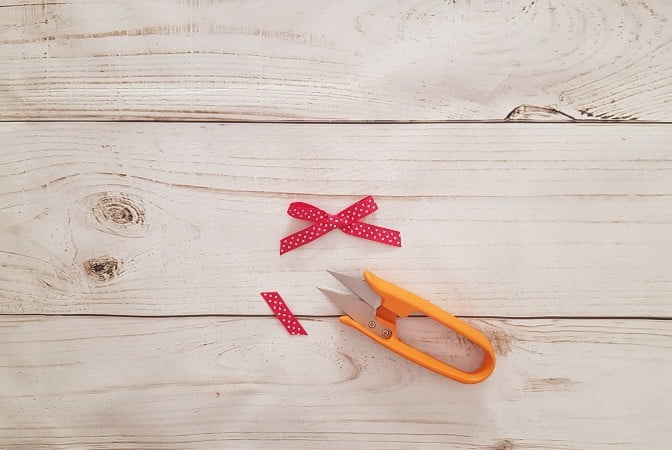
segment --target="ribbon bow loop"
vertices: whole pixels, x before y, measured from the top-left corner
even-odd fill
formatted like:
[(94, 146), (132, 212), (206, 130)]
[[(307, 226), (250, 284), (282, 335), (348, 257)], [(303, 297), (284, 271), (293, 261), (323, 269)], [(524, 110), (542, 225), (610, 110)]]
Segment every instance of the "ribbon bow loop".
[(287, 212), (290, 216), (298, 219), (310, 221), (320, 221), (330, 215), (322, 210), (314, 206), (307, 203), (301, 202), (294, 202), (290, 204)]
[(281, 240), (280, 245), (280, 254), (285, 253), (308, 243), (337, 228), (341, 229), (344, 233), (377, 242), (400, 247), (401, 243), (400, 233), (397, 231), (361, 222), (359, 220), (379, 209), (372, 196), (368, 196), (334, 215), (328, 213), (312, 205), (302, 202), (292, 202), (287, 211), (290, 216), (299, 219), (314, 222), (312, 225)]

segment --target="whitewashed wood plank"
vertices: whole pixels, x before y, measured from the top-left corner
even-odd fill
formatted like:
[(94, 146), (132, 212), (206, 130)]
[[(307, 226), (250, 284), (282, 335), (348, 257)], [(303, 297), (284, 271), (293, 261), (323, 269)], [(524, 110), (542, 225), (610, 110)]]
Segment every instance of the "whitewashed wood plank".
[(102, 119), (305, 120), (415, 120), (531, 118), (561, 120), (576, 118), (672, 120), (672, 87), (668, 81), (672, 66), (672, 3), (664, 0), (649, 0), (645, 2), (499, 1), (446, 2), (441, 0), (398, 2), (352, 0), (330, 3), (308, 1), (191, 1), (70, 0), (55, 2), (4, 0), (0, 4), (0, 119)]
[[(150, 319), (1, 317), (0, 321), (0, 372), (3, 383), (0, 435), (4, 447), (103, 448), (363, 448), (382, 449), (437, 448), (502, 449), (638, 448), (665, 449), (672, 445), (672, 395), (668, 387), (672, 371), (672, 330), (670, 321), (638, 320), (493, 320), (472, 322), (497, 338), (499, 358), (495, 373), (483, 383), (469, 386), (450, 381), (406, 361), (332, 319), (303, 321), (310, 335), (290, 338), (274, 318), (223, 319), (185, 318)], [(408, 333), (420, 332), (435, 351), (467, 362), (474, 357), (462, 342), (426, 329), (427, 319), (409, 319)]]
[[(672, 290), (672, 163), (672, 127), (660, 125), (614, 126), (554, 125), (351, 125), (54, 124), (3, 124), (0, 129), (0, 307), (5, 313), (83, 313), (161, 315), (184, 314), (269, 314), (257, 292), (278, 289), (298, 314), (337, 314), (336, 310), (314, 287), (332, 283), (324, 269), (343, 271), (373, 270), (460, 315), (537, 316), (669, 316), (669, 300)], [(305, 225), (284, 213), (290, 201), (305, 200), (335, 212), (366, 194), (375, 195), (381, 207), (369, 221), (401, 230), (404, 247), (398, 249), (350, 237), (336, 231), (301, 249), (279, 257), (279, 238)]]

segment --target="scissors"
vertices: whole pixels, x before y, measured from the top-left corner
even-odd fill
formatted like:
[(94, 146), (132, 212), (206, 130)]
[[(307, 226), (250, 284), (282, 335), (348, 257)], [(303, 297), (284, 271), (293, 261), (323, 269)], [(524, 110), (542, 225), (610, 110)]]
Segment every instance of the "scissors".
[[(340, 322), (350, 326), (387, 348), (415, 363), (437, 373), (462, 383), (472, 384), (482, 382), (493, 372), (495, 365), (495, 356), (491, 344), (483, 334), (432, 303), (381, 278), (368, 271), (363, 272), (363, 279), (329, 271), (327, 271), (352, 292), (348, 294), (321, 288), (317, 288), (347, 314), (339, 318)], [(406, 317), (416, 311), (434, 319), (472, 342), (483, 350), (483, 359), (480, 367), (472, 372), (462, 371), (431, 356), (399, 340), (396, 331), (396, 318)]]

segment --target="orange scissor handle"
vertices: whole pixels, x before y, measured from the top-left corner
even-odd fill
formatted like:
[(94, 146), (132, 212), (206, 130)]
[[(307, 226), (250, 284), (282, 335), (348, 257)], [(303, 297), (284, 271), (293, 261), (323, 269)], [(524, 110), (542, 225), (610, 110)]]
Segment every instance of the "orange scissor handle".
[[(408, 359), (426, 368), (442, 375), (463, 383), (471, 384), (483, 381), (493, 372), (495, 365), (495, 355), (491, 345), (486, 336), (442, 309), (420, 297), (378, 277), (368, 271), (364, 273), (364, 278), (374, 291), (381, 297), (382, 301), (377, 313), (377, 319), (379, 326), (383, 326), (390, 330), (391, 334), (389, 338), (383, 338), (347, 316), (341, 316), (340, 321), (356, 329), (387, 348)], [(444, 325), (463, 336), (482, 349), (484, 353), (483, 359), (480, 367), (474, 371), (470, 372), (463, 371), (447, 364), (409, 345), (398, 339), (396, 331), (396, 317), (406, 317), (416, 311), (422, 313)]]

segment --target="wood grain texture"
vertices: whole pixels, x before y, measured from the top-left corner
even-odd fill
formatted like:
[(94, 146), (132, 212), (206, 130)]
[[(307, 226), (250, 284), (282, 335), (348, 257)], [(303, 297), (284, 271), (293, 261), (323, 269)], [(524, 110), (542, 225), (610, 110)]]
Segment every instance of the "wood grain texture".
[[(479, 385), (466, 386), (448, 380), (409, 363), (332, 319), (303, 321), (310, 335), (290, 338), (274, 318), (220, 319), (173, 318), (163, 319), (1, 317), (0, 322), (0, 377), (3, 381), (0, 435), (4, 448), (150, 448), (225, 448), (518, 449), (630, 448), (667, 449), (672, 445), (672, 395), (668, 387), (672, 372), (672, 322), (637, 320), (505, 320), (474, 321), (475, 325), (496, 330), (507, 340), (508, 348), (501, 352), (494, 376)], [(469, 349), (449, 337), (427, 333), (426, 319), (417, 318), (409, 328), (423, 332), (435, 350), (464, 361), (474, 359)]]
[(241, 2), (185, 0), (155, 1), (61, 1), (5, 0), (0, 3), (0, 119), (19, 120), (36, 119), (339, 120), (552, 119), (672, 120), (672, 86), (668, 80), (672, 69), (672, 4), (667, 0), (574, 2), (565, 0), (535, 1), (411, 1), (353, 0), (328, 4), (306, 0)]
[[(93, 124), (4, 124), (0, 125), (0, 309), (5, 313), (83, 313), (149, 315), (212, 314), (269, 314), (258, 292), (278, 289), (296, 314), (334, 314), (338, 312), (314, 287), (333, 283), (324, 269), (351, 272), (370, 269), (460, 315), (670, 317), (669, 302), (672, 286), (672, 128), (664, 125), (507, 124), (479, 125), (477, 134), (471, 124), (431, 125)], [(279, 238), (306, 225), (285, 215), (289, 201), (304, 200), (334, 212), (370, 193), (381, 205), (369, 222), (401, 230), (404, 245), (400, 250), (333, 232), (310, 245), (279, 257)]]

